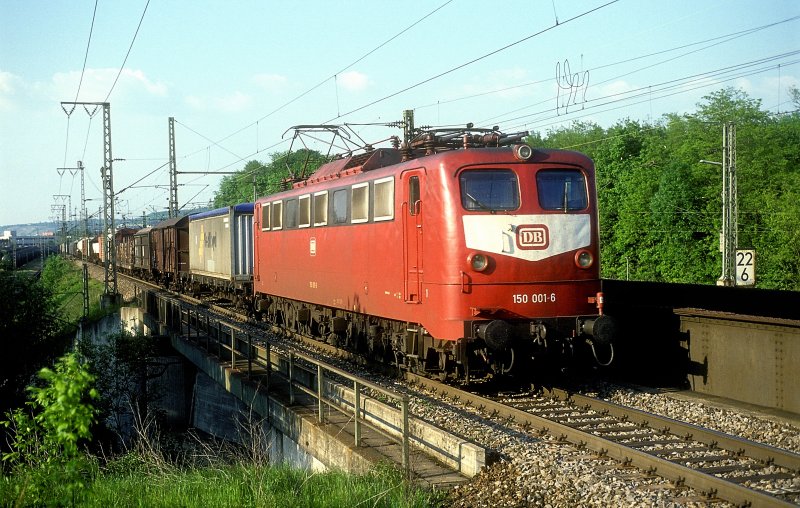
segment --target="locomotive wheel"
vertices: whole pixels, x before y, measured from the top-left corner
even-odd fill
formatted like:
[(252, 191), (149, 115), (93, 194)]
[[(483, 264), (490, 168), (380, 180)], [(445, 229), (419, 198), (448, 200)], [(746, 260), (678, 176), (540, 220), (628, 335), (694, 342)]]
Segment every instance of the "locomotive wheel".
[(286, 303), (284, 310), (284, 317), (285, 321), (284, 323), (286, 328), (293, 331), (297, 331), (298, 326), (297, 314), (297, 310), (295, 306), (290, 303)]
[(417, 357), (406, 356), (406, 364), (410, 372), (414, 374), (420, 374), (424, 373), (424, 369), (420, 369), (420, 365), (419, 360)]
[(327, 337), (325, 341), (330, 345), (337, 347), (341, 347), (341, 341), (339, 337), (336, 333), (332, 332), (331, 332), (327, 334)]
[(304, 335), (311, 335), (311, 326), (306, 323), (298, 322), (298, 328), (300, 333)]
[(438, 380), (443, 382), (447, 379), (448, 375), (448, 369), (447, 371), (448, 363), (448, 356), (446, 352), (439, 352), (439, 368), (440, 370), (437, 376)]
[(283, 324), (283, 312), (276, 306), (271, 306), (267, 312), (268, 320), (275, 325), (279, 325)]

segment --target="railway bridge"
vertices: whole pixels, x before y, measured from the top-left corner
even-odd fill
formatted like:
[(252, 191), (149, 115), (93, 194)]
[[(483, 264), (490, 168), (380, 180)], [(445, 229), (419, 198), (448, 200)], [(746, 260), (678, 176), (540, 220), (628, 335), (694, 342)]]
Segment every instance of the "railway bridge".
[(800, 293), (738, 287), (603, 280), (603, 287), (608, 313), (618, 318), (622, 328), (616, 370), (619, 377), (649, 385), (677, 386), (711, 396), (718, 396), (800, 416)]
[(220, 438), (250, 445), (256, 440), (266, 447), (271, 461), (314, 470), (338, 469), (361, 474), (380, 462), (394, 463), (418, 482), (435, 487), (448, 486), (464, 482), (478, 473), (491, 457), (486, 449), (415, 417), (409, 407), (408, 396), (353, 375), (310, 354), (289, 350), (277, 342), (267, 341), (245, 330), (242, 324), (210, 313), (201, 307), (190, 306), (169, 294), (152, 290), (143, 290), (137, 294), (141, 307), (122, 307), (119, 319), (126, 330), (155, 337), (172, 351), (156, 361), (165, 365), (159, 382), (169, 392), (161, 404), (168, 420), (175, 424), (194, 427)]
[[(312, 469), (336, 468), (356, 472), (364, 471), (377, 462), (393, 462), (421, 481), (433, 485), (452, 485), (468, 480), (494, 459), (492, 452), (414, 417), (403, 394), (371, 383), (309, 354), (287, 351), (280, 342), (263, 341), (243, 324), (205, 312), (201, 307), (188, 306), (169, 294), (151, 289), (138, 291), (139, 308), (124, 308), (120, 319), (130, 329), (156, 336), (173, 352), (161, 382), (169, 389), (167, 416), (231, 441), (246, 439), (255, 422), (267, 437), (270, 459)], [(795, 417), (800, 414), (800, 321), (790, 318), (799, 306), (794, 293), (611, 281), (604, 281), (609, 313), (615, 313), (623, 323), (617, 367), (609, 373), (621, 379), (682, 386), (704, 394), (733, 399)]]

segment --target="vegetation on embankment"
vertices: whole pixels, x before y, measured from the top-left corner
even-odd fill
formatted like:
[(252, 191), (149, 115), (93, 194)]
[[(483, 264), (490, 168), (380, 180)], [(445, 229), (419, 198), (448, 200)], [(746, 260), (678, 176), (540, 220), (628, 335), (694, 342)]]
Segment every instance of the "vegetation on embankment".
[[(73, 341), (77, 324), (83, 313), (83, 286), (81, 270), (69, 262), (57, 256), (49, 256), (38, 279), (29, 272), (0, 270), (0, 417), (8, 411), (22, 405), (25, 399), (25, 387), (32, 382), (40, 368), (54, 364), (54, 360), (64, 354)], [(98, 319), (102, 314), (99, 303), (102, 284), (89, 280), (90, 304), (89, 320)], [(5, 443), (0, 432), (0, 451)]]
[(255, 466), (246, 464), (222, 464), (197, 468), (176, 468), (170, 471), (151, 471), (151, 464), (137, 456), (124, 456), (101, 467), (96, 463), (88, 463), (83, 473), (86, 478), (81, 489), (71, 489), (57, 474), (46, 480), (33, 496), (33, 485), (27, 477), (4, 477), (0, 485), (0, 504), (14, 506), (75, 506), (104, 508), (108, 506), (257, 507), (347, 507), (360, 505), (374, 507), (423, 507), (443, 505), (442, 495), (416, 488), (410, 488), (399, 472), (386, 468), (364, 475), (351, 475), (339, 472), (314, 473), (284, 467)]
[[(0, 506), (265, 506), (399, 506), (418, 507), (443, 505), (443, 495), (411, 486), (397, 470), (384, 466), (364, 475), (351, 475), (341, 472), (321, 473), (269, 466), (269, 450), (259, 422), (254, 422), (244, 434), (247, 446), (235, 446), (183, 434), (160, 433), (158, 410), (141, 399), (136, 388), (142, 377), (147, 378), (155, 348), (150, 339), (117, 334), (100, 343), (79, 342), (73, 349), (74, 323), (82, 316), (81, 271), (65, 260), (50, 258), (40, 280), (2, 272), (0, 282), (0, 414)], [(125, 414), (133, 416), (133, 438), (119, 439)], [(92, 297), (92, 315), (100, 316), (98, 298)]]

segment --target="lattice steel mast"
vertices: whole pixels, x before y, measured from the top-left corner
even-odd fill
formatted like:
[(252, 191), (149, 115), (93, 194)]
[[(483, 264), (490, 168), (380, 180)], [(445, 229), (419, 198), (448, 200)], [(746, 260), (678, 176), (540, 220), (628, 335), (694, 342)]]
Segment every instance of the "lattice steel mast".
[[(103, 153), (104, 163), (101, 169), (101, 176), (103, 188), (103, 203), (104, 242), (103, 249), (104, 279), (104, 293), (101, 299), (101, 307), (112, 306), (118, 302), (119, 296), (117, 285), (116, 257), (115, 240), (115, 203), (113, 185), (113, 164), (111, 134), (110, 103), (106, 102), (61, 102), (62, 108), (69, 115), (71, 111), (67, 112), (65, 105), (72, 106), (72, 110), (77, 105), (82, 105), (91, 118), (94, 114), (97, 107), (102, 107), (103, 115)], [(94, 110), (90, 112), (87, 106), (95, 106)]]
[(723, 125), (723, 240), (723, 270), (722, 279), (723, 285), (732, 286), (736, 285), (736, 271), (735, 260), (738, 243), (738, 210), (736, 164), (736, 131), (734, 123), (730, 122)]
[(174, 117), (169, 117), (169, 153), (170, 175), (170, 188), (169, 211), (169, 217), (173, 218), (178, 216), (177, 178), (177, 173), (175, 147)]

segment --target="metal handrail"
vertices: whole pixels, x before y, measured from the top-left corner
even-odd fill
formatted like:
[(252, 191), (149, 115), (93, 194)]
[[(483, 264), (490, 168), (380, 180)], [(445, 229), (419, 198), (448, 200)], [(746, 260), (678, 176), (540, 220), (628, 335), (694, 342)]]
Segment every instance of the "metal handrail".
[[(299, 352), (283, 352), (272, 340), (260, 339), (261, 344), (254, 343), (251, 335), (240, 327), (217, 318), (210, 318), (208, 313), (204, 313), (205, 319), (201, 321), (201, 312), (196, 308), (184, 308), (177, 300), (161, 295), (156, 295), (171, 307), (168, 313), (174, 314), (174, 307), (178, 308), (178, 331), (182, 335), (186, 324), (186, 338), (208, 351), (216, 350), (216, 357), (222, 360), (224, 350), (230, 352), (231, 368), (237, 368), (237, 358), (247, 362), (246, 376), (252, 378), (254, 366), (263, 368), (266, 372), (266, 389), (269, 394), (272, 374), (288, 380), (290, 406), (296, 403), (295, 392), (296, 388), (317, 400), (317, 421), (324, 423), (324, 407), (327, 406), (353, 419), (355, 446), (359, 447), (362, 437), (362, 425), (366, 424), (371, 429), (400, 444), (402, 449), (402, 465), (406, 473), (410, 473), (410, 452), (409, 399), (407, 395), (397, 393), (371, 382), (364, 380), (332, 365)], [(361, 409), (362, 392), (365, 388), (383, 395), (396, 402), (401, 418), (397, 436), (390, 434), (368, 420), (365, 411)], [(348, 404), (341, 404), (325, 396), (326, 372), (344, 378), (353, 387), (354, 401), (351, 412)], [(316, 387), (306, 387), (296, 375), (298, 367), (316, 378)], [(283, 361), (287, 365), (286, 374), (280, 369), (273, 369), (273, 364), (280, 366)], [(204, 332), (205, 344), (201, 343), (201, 332)], [(347, 386), (331, 380), (331, 382), (343, 387)], [(241, 334), (246, 340), (239, 339)], [(223, 325), (227, 332), (223, 334)], [(265, 353), (260, 357), (259, 352)], [(305, 361), (309, 366), (303, 365)]]

